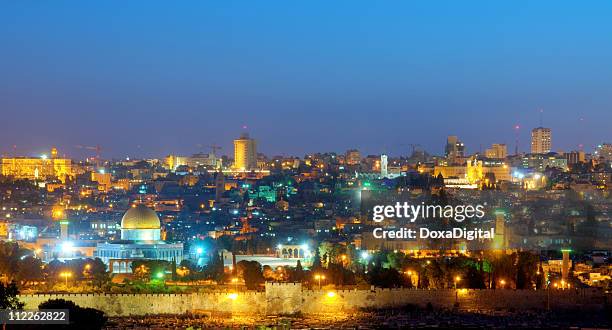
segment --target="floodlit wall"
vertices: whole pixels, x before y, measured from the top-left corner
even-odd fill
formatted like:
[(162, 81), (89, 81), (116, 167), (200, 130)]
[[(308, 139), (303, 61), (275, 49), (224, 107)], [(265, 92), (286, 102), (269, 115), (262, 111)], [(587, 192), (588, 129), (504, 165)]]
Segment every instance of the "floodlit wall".
[(363, 308), (379, 308), (399, 306), (411, 304), (423, 307), (430, 303), (435, 308), (452, 308), (456, 301), (463, 310), (524, 309), (546, 309), (549, 301), (551, 309), (580, 308), (585, 310), (602, 309), (607, 298), (602, 291), (595, 289), (537, 291), (533, 290), (480, 290), (454, 289), (436, 290), (404, 289), (345, 290), (303, 290), (300, 283), (267, 283), (265, 292), (245, 292), (234, 294), (228, 292), (183, 294), (57, 294), (21, 295), (20, 300), (26, 303), (25, 309), (36, 309), (39, 304), (50, 299), (62, 299), (74, 301), (79, 306), (99, 309), (111, 316), (157, 314), (178, 314), (197, 311), (244, 314), (265, 314), (272, 315), (302, 313), (313, 314), (346, 311), (353, 311)]

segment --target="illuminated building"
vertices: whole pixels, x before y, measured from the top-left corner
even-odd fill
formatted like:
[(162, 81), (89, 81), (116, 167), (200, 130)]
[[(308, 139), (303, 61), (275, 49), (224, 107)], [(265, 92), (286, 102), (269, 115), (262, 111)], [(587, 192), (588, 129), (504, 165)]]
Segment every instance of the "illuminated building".
[(499, 159), (491, 159), (485, 158), (478, 161), (479, 166), (482, 168), (481, 173), (480, 180), (485, 180), (488, 178), (494, 178), (495, 182), (506, 181), (512, 181), (511, 172), (511, 168), (503, 160)]
[(440, 175), (444, 178), (466, 178), (467, 176), (467, 167), (465, 166), (435, 166), (433, 171), (433, 175), (436, 177)]
[(167, 243), (161, 240), (161, 223), (159, 218), (155, 212), (142, 204), (138, 205), (129, 209), (124, 215), (121, 222), (121, 240), (102, 243), (97, 243), (96, 256), (100, 258), (108, 265), (111, 272), (116, 273), (132, 273), (131, 265), (132, 261), (141, 259), (162, 260), (179, 263), (183, 260), (183, 243)]
[(258, 168), (257, 167), (257, 160), (256, 141), (249, 137), (248, 133), (244, 133), (239, 138), (234, 140), (234, 169), (239, 170), (246, 171)]
[(457, 136), (448, 136), (447, 138), (447, 142), (445, 148), (445, 156), (449, 159), (453, 159), (460, 158), (464, 157), (465, 148), (464, 143), (459, 140)]
[(531, 153), (538, 154), (542, 154), (551, 152), (551, 129), (549, 128), (537, 127), (532, 130), (531, 135)]
[(603, 158), (605, 161), (612, 162), (612, 144), (610, 143), (604, 143), (599, 145), (598, 145), (594, 153), (597, 158)]
[(98, 189), (102, 191), (108, 191), (112, 188), (111, 181), (111, 175), (110, 173), (106, 173), (102, 170), (99, 170), (101, 171), (91, 173), (91, 181), (99, 183), (98, 184)]
[(506, 144), (492, 144), (491, 148), (485, 150), (485, 157), (490, 158), (499, 159), (503, 159), (507, 157), (507, 148)]
[(164, 167), (174, 172), (179, 166), (187, 166), (191, 168), (197, 168), (198, 166), (202, 166), (214, 168), (219, 168), (221, 165), (221, 159), (216, 157), (214, 154), (197, 153), (192, 155), (191, 157), (172, 155), (168, 155), (164, 160)]
[(547, 167), (553, 168), (558, 168), (565, 171), (568, 167), (568, 160), (564, 157), (556, 153), (549, 153), (545, 154), (529, 154), (525, 155), (522, 159), (522, 167), (527, 169), (528, 168), (533, 169), (539, 172), (543, 172)]
[(347, 166), (348, 165), (359, 165), (361, 161), (361, 156), (359, 151), (355, 149), (351, 149), (346, 152), (346, 156), (345, 157)]
[(575, 164), (586, 161), (586, 156), (584, 152), (585, 151), (571, 151), (573, 152), (565, 153), (564, 155), (569, 165)]
[(39, 180), (47, 180), (58, 179), (64, 182), (69, 178), (74, 177), (76, 173), (71, 159), (61, 158), (57, 158), (57, 150), (52, 150), (53, 157), (49, 157), (45, 154), (40, 157), (24, 157), (2, 158), (0, 167), (2, 175), (13, 177), (16, 179)]
[(180, 156), (174, 155), (168, 155), (164, 160), (164, 164), (166, 168), (172, 171), (176, 170), (176, 168), (183, 165), (187, 165), (187, 157)]
[[(475, 184), (484, 182), (488, 184), (503, 181), (511, 181), (511, 169), (502, 159), (476, 158), (471, 158), (465, 165), (447, 166), (434, 166), (434, 176), (442, 175), (445, 180), (445, 184), (447, 183), (447, 179), (459, 179), (457, 180), (448, 181), (449, 184), (459, 187), (473, 188)], [(488, 180), (493, 181), (495, 182), (488, 182)]]
[(199, 166), (202, 166), (216, 168), (220, 168), (222, 164), (221, 163), (221, 159), (216, 157), (215, 154), (197, 153), (199, 154), (194, 154), (186, 159), (187, 164), (189, 167), (196, 168)]

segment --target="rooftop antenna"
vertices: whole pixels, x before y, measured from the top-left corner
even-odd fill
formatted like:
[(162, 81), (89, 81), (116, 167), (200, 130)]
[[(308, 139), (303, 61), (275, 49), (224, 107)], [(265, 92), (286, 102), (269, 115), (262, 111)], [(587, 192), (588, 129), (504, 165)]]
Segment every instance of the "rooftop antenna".
[(514, 126), (515, 136), (515, 155), (518, 155), (519, 153), (519, 134), (520, 126), (521, 125), (517, 124)]
[(543, 113), (544, 111), (541, 107), (539, 110), (539, 126), (542, 127), (543, 127)]

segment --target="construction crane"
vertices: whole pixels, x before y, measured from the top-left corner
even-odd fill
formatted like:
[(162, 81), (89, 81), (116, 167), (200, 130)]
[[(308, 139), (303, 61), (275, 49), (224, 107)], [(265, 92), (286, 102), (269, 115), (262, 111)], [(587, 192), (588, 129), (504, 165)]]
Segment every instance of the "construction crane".
[(210, 148), (212, 152), (212, 155), (215, 156), (216, 156), (216, 152), (221, 149), (222, 149), (222, 147), (217, 145), (213, 145), (215, 144), (211, 145), (207, 145), (206, 147)]
[(94, 146), (76, 145), (78, 146), (74, 146), (78, 149), (92, 150), (95, 151), (95, 155), (96, 163), (99, 163), (101, 159), (101, 152), (102, 148), (98, 145)]
[(222, 149), (222, 147), (212, 144), (214, 145), (209, 145), (197, 144), (198, 149), (199, 148), (202, 148), (207, 147), (211, 149), (213, 157), (214, 156), (216, 156), (216, 152), (221, 149)]
[(409, 157), (414, 155), (414, 154), (417, 149), (418, 148), (422, 146), (419, 144), (410, 143), (406, 143), (404, 144), (400, 144), (400, 146), (410, 146), (412, 151)]

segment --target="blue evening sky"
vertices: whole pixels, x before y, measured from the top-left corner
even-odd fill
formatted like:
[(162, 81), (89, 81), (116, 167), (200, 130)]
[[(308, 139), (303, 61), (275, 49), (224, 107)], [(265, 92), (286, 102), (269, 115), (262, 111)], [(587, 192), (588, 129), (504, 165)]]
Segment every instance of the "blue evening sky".
[(595, 144), (612, 140), (612, 2), (514, 1), (351, 1), (2, 1), (0, 9), (0, 152), (9, 153), (16, 144), (18, 154), (37, 154), (54, 145), (70, 156), (88, 155), (75, 145), (102, 145), (104, 156), (162, 156), (169, 153), (189, 154), (200, 150), (197, 145), (221, 144), (223, 153), (231, 153), (231, 140), (241, 133), (243, 124), (258, 141), (260, 151), (269, 154), (302, 155), (307, 152), (359, 149), (365, 154), (387, 152), (392, 155), (407, 154), (411, 143), (421, 144), (431, 153), (442, 153), (446, 135), (453, 134), (463, 139), (470, 153), (494, 143), (508, 143), (510, 152), (514, 150), (514, 124), (521, 124), (520, 141), (521, 151), (528, 148), (529, 130), (539, 125), (539, 108), (544, 109), (543, 123), (553, 130), (553, 149), (568, 151), (583, 143), (589, 152)]

